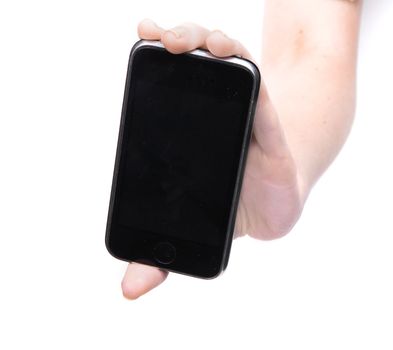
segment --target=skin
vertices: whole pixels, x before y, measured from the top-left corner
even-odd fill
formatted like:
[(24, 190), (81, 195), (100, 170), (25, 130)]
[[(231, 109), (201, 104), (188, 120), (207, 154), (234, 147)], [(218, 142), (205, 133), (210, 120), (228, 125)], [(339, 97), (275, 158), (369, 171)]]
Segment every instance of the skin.
[[(249, 235), (257, 239), (276, 239), (288, 233), (300, 217), (308, 194), (317, 180), (337, 155), (348, 135), (354, 117), (357, 45), (360, 22), (361, 2), (338, 0), (266, 0), (263, 33), (263, 52), (260, 67), (263, 78), (255, 117), (254, 130), (249, 150), (235, 227), (235, 236)], [(138, 34), (141, 39), (160, 40), (168, 51), (178, 54), (202, 47), (218, 57), (237, 55), (253, 60), (250, 53), (236, 40), (230, 38), (220, 31), (211, 31), (192, 23), (186, 23), (170, 29), (163, 29), (147, 18), (138, 25)], [(122, 284), (123, 295), (129, 299), (135, 299), (161, 284), (169, 273), (153, 267), (133, 263), (128, 265)]]

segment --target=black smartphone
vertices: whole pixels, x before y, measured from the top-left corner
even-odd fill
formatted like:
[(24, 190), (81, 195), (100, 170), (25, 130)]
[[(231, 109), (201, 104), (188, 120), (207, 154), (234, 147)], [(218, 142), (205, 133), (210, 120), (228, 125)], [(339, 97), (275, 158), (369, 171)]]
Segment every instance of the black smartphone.
[(130, 54), (107, 225), (106, 236), (106, 247), (113, 256), (122, 260), (150, 265), (163, 269), (202, 278), (214, 278), (225, 269), (228, 262), (247, 152), (251, 134), (260, 81), (259, 69), (250, 61), (236, 57), (220, 59), (201, 49), (178, 55), (170, 54), (160, 42), (142, 40), (135, 44)]

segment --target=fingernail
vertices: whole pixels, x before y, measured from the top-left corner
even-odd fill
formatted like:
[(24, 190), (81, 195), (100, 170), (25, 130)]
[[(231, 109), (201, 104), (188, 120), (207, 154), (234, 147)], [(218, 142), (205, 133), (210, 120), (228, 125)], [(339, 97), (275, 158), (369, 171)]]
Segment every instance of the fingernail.
[(154, 21), (149, 18), (146, 18), (142, 20), (141, 23), (146, 23), (147, 25), (147, 23), (154, 26), (158, 26), (157, 25)]
[(156, 28), (160, 28), (157, 24), (157, 23), (151, 20), (152, 25), (156, 27)]

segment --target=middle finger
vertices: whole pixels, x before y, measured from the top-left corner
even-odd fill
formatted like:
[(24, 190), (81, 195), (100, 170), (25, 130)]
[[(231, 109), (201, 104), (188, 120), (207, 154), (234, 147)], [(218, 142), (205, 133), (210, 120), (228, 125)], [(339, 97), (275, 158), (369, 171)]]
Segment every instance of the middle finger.
[(206, 44), (206, 39), (210, 33), (209, 30), (199, 25), (192, 23), (186, 23), (168, 30), (166, 30), (162, 33), (161, 40), (167, 50), (172, 53), (177, 54), (187, 52), (193, 50), (197, 48), (202, 48), (207, 49)]

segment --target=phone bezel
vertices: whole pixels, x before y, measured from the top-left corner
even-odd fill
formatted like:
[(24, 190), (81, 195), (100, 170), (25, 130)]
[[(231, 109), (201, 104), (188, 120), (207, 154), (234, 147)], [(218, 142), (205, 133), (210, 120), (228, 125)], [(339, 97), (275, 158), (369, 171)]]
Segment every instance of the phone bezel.
[(195, 56), (201, 59), (219, 61), (225, 64), (247, 70), (253, 76), (253, 80), (252, 92), (250, 98), (244, 137), (241, 149), (238, 171), (236, 175), (236, 179), (234, 195), (232, 200), (225, 242), (222, 248), (222, 255), (217, 263), (218, 269), (212, 274), (198, 273), (176, 269), (174, 269), (168, 264), (161, 264), (156, 261), (151, 261), (151, 258), (145, 259), (131, 260), (120, 256), (113, 251), (110, 244), (110, 233), (112, 222), (114, 204), (117, 185), (117, 180), (119, 173), (119, 165), (123, 148), (122, 142), (124, 138), (124, 129), (128, 103), (130, 92), (132, 66), (135, 55), (141, 50), (151, 49), (158, 50), (166, 50), (162, 43), (158, 41), (140, 40), (133, 47), (130, 54), (123, 103), (118, 140), (115, 163), (112, 186), (109, 208), (105, 242), (108, 250), (115, 258), (129, 262), (138, 262), (154, 266), (165, 269), (169, 271), (208, 279), (216, 277), (226, 269), (228, 262), (233, 236), (235, 222), (241, 187), (246, 161), (248, 149), (252, 133), (253, 119), (256, 107), (260, 82), (260, 74), (256, 65), (250, 61), (243, 58), (237, 57), (219, 58), (204, 50), (198, 49), (185, 53), (185, 55)]

